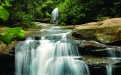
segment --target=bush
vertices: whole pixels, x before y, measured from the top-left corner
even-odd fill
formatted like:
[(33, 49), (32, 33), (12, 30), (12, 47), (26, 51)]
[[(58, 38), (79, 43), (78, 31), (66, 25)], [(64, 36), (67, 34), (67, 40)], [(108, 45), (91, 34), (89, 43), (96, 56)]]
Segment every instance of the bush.
[(4, 27), (3, 31), (1, 32), (0, 33), (0, 41), (1, 41), (6, 44), (8, 45), (9, 44), (13, 41), (11, 40), (22, 39), (23, 39), (25, 35), (25, 34), (24, 30), (20, 27), (8, 28), (10, 27)]
[[(14, 0), (13, 5), (12, 3), (13, 7), (11, 9), (13, 10), (11, 11), (10, 9), (10, 12), (14, 12), (14, 13), (12, 13), (11, 20), (10, 22), (14, 23), (15, 26), (19, 26), (26, 27), (32, 26), (31, 25), (30, 21), (32, 20), (32, 16), (30, 16), (30, 14), (34, 16), (36, 19), (47, 18), (51, 17), (51, 13), (54, 8), (58, 7), (59, 9), (59, 24), (79, 24), (88, 22), (92, 21), (96, 21), (101, 17), (109, 16), (110, 17), (121, 17), (121, 13), (119, 12), (121, 12), (120, 7), (121, 9), (121, 1), (119, 0), (24, 0), (26, 1), (18, 0), (20, 1)], [(14, 21), (14, 20), (18, 23), (12, 22), (13, 21)], [(27, 19), (25, 18), (29, 17), (29, 19)], [(29, 14), (26, 14), (27, 12)], [(16, 12), (17, 10), (17, 13), (15, 13)], [(25, 11), (26, 13), (24, 13)], [(20, 20), (20, 24), (19, 22)]]
[(1, 6), (0, 7), (0, 18), (4, 21), (8, 20), (9, 14), (6, 9)]
[(64, 1), (58, 4), (57, 7), (59, 7), (60, 16), (59, 21), (61, 23), (65, 22), (67, 24), (79, 24), (88, 22), (93, 21), (97, 21), (98, 19), (98, 18), (107, 16), (112, 17), (120, 17), (121, 15), (120, 11), (121, 13), (120, 7), (121, 9), (121, 1), (119, 0), (111, 0), (113, 1), (107, 0), (64, 0)]
[(0, 3), (0, 19), (2, 19), (4, 21), (8, 20), (9, 16), (9, 13), (7, 9), (5, 8), (11, 7), (11, 4), (8, 2), (12, 2), (9, 0), (1, 0)]
[(30, 27), (34, 24), (32, 23), (34, 19), (32, 15), (30, 14), (25, 14), (25, 12), (21, 11), (16, 12), (18, 13), (11, 13), (10, 17), (8, 22), (10, 22), (8, 23), (16, 27), (20, 26), (19, 27), (27, 28), (25, 27)]

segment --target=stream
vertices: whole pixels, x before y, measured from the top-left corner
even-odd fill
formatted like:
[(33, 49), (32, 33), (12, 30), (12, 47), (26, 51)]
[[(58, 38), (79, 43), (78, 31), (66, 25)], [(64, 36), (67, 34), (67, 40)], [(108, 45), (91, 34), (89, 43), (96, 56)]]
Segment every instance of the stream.
[[(99, 50), (97, 47), (95, 51), (94, 48), (86, 46), (85, 45), (85, 41), (87, 42), (86, 40), (81, 41), (81, 43), (82, 44), (76, 43), (80, 41), (76, 40), (75, 41), (71, 35), (72, 30), (71, 28), (73, 27), (67, 27), (53, 26), (49, 26), (51, 27), (47, 27), (44, 29), (39, 30), (41, 31), (36, 31), (35, 33), (28, 37), (23, 41), (21, 41), (16, 45), (15, 50), (15, 58), (11, 57), (11, 63), (8, 65), (12, 65), (10, 72), (2, 73), (0, 75), (98, 75), (119, 75), (121, 74), (120, 70), (121, 70), (120, 60), (121, 60), (120, 56), (120, 52), (119, 47), (115, 52), (116, 47), (115, 49), (109, 46), (104, 46), (104, 48), (102, 47), (103, 45), (98, 43), (94, 41), (88, 41), (88, 42), (95, 43), (101, 45), (101, 48)], [(117, 66), (118, 64), (118, 68)]]
[[(56, 26), (41, 30), (40, 29), (41, 37), (37, 39), (36, 41), (34, 37), (29, 37), (24, 41), (19, 42), (16, 47), (15, 50), (17, 51), (15, 53), (16, 73), (14, 74), (19, 75), (90, 75), (88, 67), (83, 61), (79, 60), (81, 57), (81, 55), (79, 55), (77, 46), (70, 42), (69, 43), (68, 36), (71, 32), (71, 30), (67, 29), (64, 30), (57, 26)], [(38, 34), (38, 38), (39, 36), (40, 34)], [(35, 33), (34, 36), (36, 35)]]

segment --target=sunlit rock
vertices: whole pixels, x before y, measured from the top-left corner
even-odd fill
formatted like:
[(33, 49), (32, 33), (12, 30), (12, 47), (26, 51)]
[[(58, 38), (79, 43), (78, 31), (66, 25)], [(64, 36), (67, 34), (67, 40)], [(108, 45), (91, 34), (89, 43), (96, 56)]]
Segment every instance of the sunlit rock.
[(101, 43), (105, 43), (106, 44), (111, 43), (116, 41), (120, 41), (121, 39), (121, 18), (112, 18), (114, 19), (109, 19), (104, 21), (94, 22), (88, 23), (81, 25), (76, 25), (72, 33), (73, 36), (77, 39), (82, 39), (95, 40)]

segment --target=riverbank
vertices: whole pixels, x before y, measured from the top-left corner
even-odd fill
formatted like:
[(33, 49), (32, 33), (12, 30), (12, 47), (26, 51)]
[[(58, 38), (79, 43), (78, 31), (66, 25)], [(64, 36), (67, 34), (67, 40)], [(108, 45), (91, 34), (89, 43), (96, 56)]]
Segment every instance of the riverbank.
[[(31, 36), (31, 34), (35, 34), (33, 33), (43, 28), (44, 28), (54, 25), (52, 24), (46, 23), (34, 22), (35, 26), (34, 26), (30, 28), (26, 28), (24, 29), (25, 33), (25, 38), (29, 36)], [(14, 51), (13, 49), (16, 45), (18, 42), (18, 40), (14, 40), (13, 42), (12, 40), (12, 43), (8, 45), (7, 45), (2, 42), (0, 42), (0, 56), (3, 55), (7, 55), (5, 54), (9, 55), (13, 55), (10, 53)], [(0, 26), (0, 31), (3, 31), (4, 26)]]
[[(78, 51), (79, 53), (82, 57), (78, 59), (83, 61), (88, 65), (89, 69), (90, 67), (91, 75), (95, 75), (96, 73), (92, 71), (95, 70), (99, 70), (96, 72), (98, 72), (102, 73), (106, 71), (106, 67), (110, 64), (113, 64), (114, 65), (113, 69), (117, 69), (116, 72), (116, 73), (120, 73), (117, 71), (121, 69), (121, 62), (120, 55), (121, 57), (120, 53), (121, 47), (119, 46), (114, 46), (106, 45), (104, 42), (104, 44), (91, 39), (92, 40), (88, 39), (85, 39), (81, 37), (83, 36), (77, 37), (75, 35), (75, 37), (71, 34), (76, 34), (72, 32), (73, 33), (71, 33), (67, 34), (67, 38), (70, 40), (66, 41), (67, 42), (75, 45), (76, 44), (78, 48)], [(47, 38), (49, 39), (47, 40), (51, 40), (54, 39), (55, 41), (61, 38), (64, 32), (65, 34), (68, 30), (69, 28), (69, 32), (71, 29), (72, 31), (75, 30), (75, 27), (78, 31), (79, 27), (81, 29), (87, 29), (89, 28), (84, 28), (85, 26), (83, 27), (82, 25), (76, 26), (78, 25), (72, 26), (73, 25), (69, 26), (53, 26), (49, 25), (52, 27), (47, 26), (45, 26), (49, 28), (42, 27), (46, 29), (43, 29), (38, 31), (38, 28), (37, 30), (35, 29), (28, 29), (24, 30), (26, 31), (26, 37), (30, 36), (34, 36), (31, 38), (35, 38), (37, 42), (36, 42), (33, 44), (40, 45), (40, 43), (38, 43), (38, 39), (40, 39), (42, 35), (43, 36)], [(15, 63), (15, 57), (16, 56), (12, 56), (10, 53), (9, 56), (5, 57), (6, 56), (2, 56), (1, 59), (3, 63), (0, 64), (4, 64), (3, 60), (7, 63), (4, 59), (9, 60), (10, 63), (11, 61), (11, 57), (12, 58), (12, 64), (16, 64)], [(15, 49), (14, 48), (10, 50), (13, 50), (13, 52), (10, 52), (14, 55)], [(27, 46), (25, 46), (29, 48), (30, 47), (34, 48), (33, 45)], [(60, 47), (60, 48), (57, 48), (60, 50), (61, 48), (61, 43), (58, 47)], [(44, 44), (44, 47), (48, 46), (48, 44)], [(116, 55), (116, 58), (114, 58), (115, 56), (110, 55), (112, 54)], [(105, 75), (105, 73), (103, 74), (98, 74), (101, 75)], [(3, 67), (6, 66), (6, 63), (4, 66), (2, 65)], [(85, 35), (86, 33), (88, 31), (85, 31)], [(65, 43), (65, 41), (60, 41), (63, 42)], [(102, 26), (104, 25), (100, 25), (100, 27)], [(98, 24), (94, 25), (97, 26), (97, 25)], [(94, 28), (94, 27), (95, 26), (91, 27)], [(10, 57), (10, 58), (8, 58), (6, 57)], [(13, 65), (14, 68), (15, 65)], [(1, 71), (3, 71), (2, 68)], [(63, 40), (65, 37), (64, 35), (64, 37)], [(88, 25), (87, 27), (89, 27)], [(45, 50), (44, 48), (43, 50)], [(6, 71), (6, 68), (5, 69)]]
[[(15, 48), (16, 44), (21, 40), (13, 40), (11, 44), (7, 45), (2, 42), (0, 42), (0, 75), (14, 75), (15, 71)], [(33, 32), (39, 31), (41, 29), (52, 25), (51, 23), (51, 25), (43, 23), (40, 23), (36, 22), (36, 24), (35, 22), (36, 26), (29, 28), (24, 29), (25, 33), (25, 38), (31, 36), (33, 34), (35, 33)], [(5, 26), (0, 26), (0, 31), (3, 32), (3, 27)]]

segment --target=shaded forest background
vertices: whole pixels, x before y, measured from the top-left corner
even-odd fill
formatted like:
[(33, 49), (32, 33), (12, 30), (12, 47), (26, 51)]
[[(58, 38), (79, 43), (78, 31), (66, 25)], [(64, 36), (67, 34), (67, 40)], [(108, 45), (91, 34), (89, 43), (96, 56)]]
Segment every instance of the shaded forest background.
[[(93, 21), (97, 21), (101, 19), (100, 18), (104, 17), (109, 18), (121, 17), (121, 9), (120, 11), (121, 5), (121, 0), (85, 0), (0, 0), (0, 28), (5, 27), (4, 29), (0, 29), (0, 41), (1, 41), (7, 44), (10, 44), (12, 40), (13, 39), (17, 37), (18, 38), (24, 38), (25, 34), (24, 30), (21, 28), (31, 28), (35, 26), (33, 23), (34, 21), (38, 21), (45, 20), (45, 22), (51, 22), (51, 13), (54, 8), (59, 8), (59, 25), (69, 25), (80, 24)], [(9, 27), (11, 27), (13, 28), (7, 28)], [(12, 27), (16, 27), (17, 28), (14, 28)]]
[(5, 25), (12, 26), (28, 27), (32, 26), (32, 22), (35, 21), (37, 20), (35, 19), (51, 18), (51, 13), (54, 8), (58, 7), (59, 9), (59, 23), (60, 25), (71, 24), (80, 24), (92, 21), (96, 21), (101, 17), (120, 17), (121, 15), (121, 9), (120, 11), (121, 5), (121, 0), (0, 0), (0, 23)]

